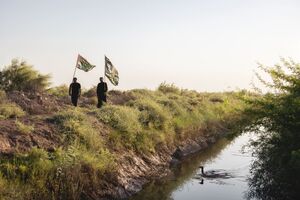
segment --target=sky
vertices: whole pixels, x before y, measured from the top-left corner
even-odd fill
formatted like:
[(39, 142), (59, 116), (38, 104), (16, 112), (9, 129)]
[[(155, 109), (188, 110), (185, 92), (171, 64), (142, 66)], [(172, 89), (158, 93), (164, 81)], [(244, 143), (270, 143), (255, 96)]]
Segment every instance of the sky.
[(280, 57), (291, 58), (296, 62), (300, 62), (300, 1), (295, 0), (164, 0), (27, 0), (0, 0), (0, 69), (10, 64), (12, 58), (18, 58), (26, 61), (42, 73), (52, 75), (52, 86), (67, 84), (71, 82), (78, 53), (97, 66), (91, 72), (76, 71), (76, 76), (83, 87), (88, 88), (98, 83), (99, 79), (104, 73), (104, 54), (108, 57), (119, 71), (120, 81), (118, 86), (109, 85), (110, 89), (126, 90), (136, 88), (143, 88), (156, 89), (161, 82), (172, 83), (181, 88), (192, 89), (199, 91), (223, 91), (251, 88), (251, 82), (255, 81), (254, 72), (257, 68), (257, 61), (266, 65), (272, 65), (280, 62)]

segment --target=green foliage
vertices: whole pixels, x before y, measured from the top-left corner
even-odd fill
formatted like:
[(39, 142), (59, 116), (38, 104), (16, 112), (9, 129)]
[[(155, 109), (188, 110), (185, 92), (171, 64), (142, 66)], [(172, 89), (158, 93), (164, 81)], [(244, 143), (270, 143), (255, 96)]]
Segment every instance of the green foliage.
[[(85, 195), (95, 188), (107, 173), (113, 172), (116, 167), (116, 157), (110, 150), (118, 152), (131, 150), (145, 154), (153, 153), (163, 146), (176, 144), (187, 138), (201, 134), (201, 130), (221, 130), (218, 128), (226, 124), (241, 112), (232, 107), (244, 107), (235, 93), (221, 94), (199, 93), (195, 91), (181, 90), (172, 84), (162, 83), (156, 91), (144, 89), (131, 90), (123, 92), (115, 91), (109, 93), (111, 102), (119, 105), (106, 104), (100, 109), (67, 107), (51, 116), (48, 120), (59, 130), (61, 138), (61, 146), (52, 152), (47, 152), (41, 149), (34, 148), (30, 152), (14, 155), (14, 157), (0, 157), (0, 186), (5, 184), (5, 190), (0, 189), (0, 198), (9, 196), (13, 199), (21, 199), (28, 196), (37, 199), (86, 199)], [(62, 98), (67, 86), (48, 89), (51, 94)], [(16, 124), (21, 132), (28, 133), (27, 126), (17, 120)], [(83, 94), (90, 99), (93, 97), (94, 88)], [(215, 96), (221, 98), (223, 102), (213, 102), (209, 99)]]
[(59, 85), (61, 86), (53, 87), (47, 90), (48, 93), (55, 96), (60, 97), (64, 97), (69, 96), (69, 89), (67, 85)]
[(28, 134), (34, 131), (34, 126), (30, 125), (27, 125), (17, 120), (16, 119), (15, 124), (16, 126), (18, 131), (25, 134)]
[(98, 87), (94, 86), (89, 89), (83, 92), (83, 96), (90, 98), (92, 97), (96, 97), (97, 96), (96, 92), (97, 88)]
[(107, 105), (96, 112), (98, 118), (103, 122), (107, 124), (121, 132), (132, 133), (137, 133), (141, 131), (141, 127), (138, 120), (138, 112), (136, 109), (128, 107), (115, 105)]
[(129, 105), (136, 108), (140, 111), (139, 118), (139, 120), (143, 126), (150, 128), (153, 128), (159, 130), (165, 130), (169, 127), (170, 123), (170, 118), (171, 118), (168, 112), (165, 112), (165, 111), (159, 104), (152, 100), (144, 98), (144, 99), (135, 100), (130, 102)]
[(147, 144), (146, 143), (148, 136), (143, 129), (141, 123), (139, 122), (139, 118), (140, 112), (135, 108), (117, 105), (108, 105), (94, 112), (99, 120), (104, 123), (112, 127), (114, 130), (110, 135), (110, 139), (114, 146), (117, 147), (124, 146), (128, 148), (136, 148), (140, 150), (144, 147), (145, 152), (149, 151), (153, 151), (154, 149), (153, 145)]
[(0, 104), (6, 102), (7, 100), (7, 99), (5, 91), (1, 90), (0, 91)]
[(173, 93), (178, 94), (180, 93), (180, 89), (173, 84), (169, 84), (165, 82), (164, 82), (160, 84), (158, 88), (158, 91), (160, 91), (164, 93)]
[(70, 145), (75, 143), (79, 144), (83, 144), (89, 149), (95, 151), (99, 151), (102, 147), (102, 142), (100, 137), (98, 133), (88, 119), (88, 117), (82, 110), (78, 108), (79, 109), (69, 109), (65, 111), (59, 113), (54, 116), (53, 119), (60, 127), (63, 134), (65, 143)]
[(27, 64), (26, 62), (20, 62), (19, 60), (15, 59), (14, 59), (9, 66), (5, 67), (1, 72), (0, 70), (0, 89), (2, 89), (6, 91), (11, 91), (15, 90), (22, 91), (41, 91), (45, 89), (49, 86), (49, 82), (50, 76), (48, 75), (43, 75), (38, 72), (39, 71), (34, 70), (32, 66)]
[[(33, 148), (28, 153), (16, 154), (12, 157), (0, 157), (0, 184), (5, 185), (5, 190), (0, 194), (0, 198), (9, 197), (12, 199), (22, 199), (23, 195), (36, 199), (79, 199), (82, 194), (97, 186), (103, 176), (107, 173), (111, 173), (115, 168), (115, 159), (113, 154), (105, 147), (97, 130), (93, 125), (83, 109), (70, 109), (57, 113), (52, 119), (60, 128), (64, 145), (53, 152), (47, 152), (43, 149)], [(29, 127), (20, 122), (16, 121), (16, 124), (22, 132), (27, 132)]]
[(258, 77), (266, 87), (273, 90), (273, 93), (268, 93), (260, 97), (254, 98), (249, 98), (244, 101), (249, 104), (246, 114), (253, 122), (249, 129), (259, 133), (259, 139), (253, 144), (255, 147), (257, 158), (252, 167), (253, 172), (250, 178), (250, 185), (251, 189), (249, 193), (249, 197), (255, 197), (259, 199), (297, 199), (300, 195), (299, 191), (300, 185), (298, 180), (300, 179), (300, 168), (298, 167), (300, 162), (299, 152), (300, 148), (300, 135), (299, 137), (300, 123), (300, 64), (282, 59), (282, 63), (271, 67), (265, 67), (261, 65), (259, 67), (271, 77), (271, 82), (264, 81), (259, 75)]
[(0, 119), (14, 118), (21, 117), (25, 115), (25, 113), (19, 106), (14, 103), (1, 103), (0, 106)]
[(25, 113), (17, 104), (9, 102), (6, 96), (6, 93), (2, 90), (0, 90), (0, 119), (4, 119), (13, 118), (21, 117), (25, 115)]
[(113, 170), (112, 166), (114, 165), (114, 160), (113, 156), (104, 146), (100, 135), (96, 128), (91, 123), (88, 116), (84, 112), (84, 110), (78, 109), (71, 109), (61, 112), (54, 116), (53, 120), (60, 126), (62, 133), (64, 137), (64, 142), (66, 146), (66, 155), (73, 155), (68, 158), (73, 158), (75, 162), (82, 162), (86, 163), (90, 165), (95, 169), (103, 172)]

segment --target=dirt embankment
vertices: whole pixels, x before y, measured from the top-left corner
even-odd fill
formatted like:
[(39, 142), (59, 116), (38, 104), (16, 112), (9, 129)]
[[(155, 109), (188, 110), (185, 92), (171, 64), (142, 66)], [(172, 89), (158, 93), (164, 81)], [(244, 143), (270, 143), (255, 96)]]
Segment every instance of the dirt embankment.
[[(175, 165), (180, 162), (183, 158), (189, 155), (200, 151), (206, 148), (220, 137), (224, 136), (226, 129), (220, 125), (216, 124), (207, 124), (206, 127), (195, 130), (189, 130), (196, 134), (189, 134), (189, 138), (183, 138), (178, 142), (168, 146), (164, 145), (157, 147), (156, 153), (143, 154), (132, 150), (126, 151), (114, 150), (112, 146), (110, 149), (116, 156), (117, 167), (116, 174), (105, 176), (100, 184), (93, 187), (86, 196), (90, 199), (118, 199), (126, 198), (141, 190), (143, 186), (151, 180), (163, 177), (168, 174), (170, 165)], [(69, 104), (66, 99), (62, 100), (57, 99), (50, 96), (40, 95), (36, 95), (32, 96), (21, 93), (13, 93), (8, 95), (9, 100), (14, 102), (24, 109), (29, 114), (18, 119), (18, 120), (25, 124), (34, 124), (34, 130), (29, 133), (23, 133), (15, 125), (15, 119), (0, 120), (0, 154), (13, 154), (17, 152), (25, 152), (35, 146), (41, 148), (51, 151), (62, 145), (58, 127), (57, 127), (49, 121), (49, 116), (61, 109)], [(104, 132), (99, 134), (103, 135), (108, 134), (104, 124), (98, 124)], [(124, 97), (124, 102), (131, 97)]]
[(170, 173), (170, 166), (179, 164), (184, 158), (195, 153), (200, 152), (214, 143), (221, 137), (224, 137), (227, 131), (225, 128), (219, 126), (218, 128), (214, 130), (214, 134), (210, 134), (210, 128), (208, 127), (204, 129), (195, 130), (193, 131), (198, 131), (199, 134), (195, 134), (196, 136), (192, 138), (187, 138), (180, 143), (176, 145), (168, 146), (162, 146), (157, 149), (159, 149), (155, 154), (147, 155), (143, 155), (136, 153), (132, 152), (121, 155), (119, 161), (119, 166), (116, 180), (115, 185), (110, 185), (111, 189), (108, 195), (108, 199), (114, 198), (112, 199), (126, 198), (140, 191), (145, 184), (154, 179), (162, 178)]

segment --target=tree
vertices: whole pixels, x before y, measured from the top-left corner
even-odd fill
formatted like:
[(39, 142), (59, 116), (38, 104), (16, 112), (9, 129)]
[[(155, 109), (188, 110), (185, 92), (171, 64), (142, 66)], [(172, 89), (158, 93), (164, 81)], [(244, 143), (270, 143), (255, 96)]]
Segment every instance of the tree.
[(22, 62), (17, 59), (12, 59), (11, 64), (0, 71), (0, 89), (2, 89), (6, 91), (15, 91), (13, 90), (29, 92), (30, 91), (36, 92), (37, 91), (42, 91), (46, 89), (50, 84), (49, 80), (51, 78), (49, 74), (45, 75), (41, 74), (30, 65), (23, 61)]
[(260, 69), (270, 76), (271, 81), (267, 82), (257, 73), (259, 80), (268, 88), (272, 91), (259, 98), (245, 100), (250, 105), (246, 111), (246, 115), (252, 119), (252, 124), (247, 128), (251, 131), (258, 133), (259, 138), (251, 144), (255, 147), (254, 153), (257, 158), (251, 167), (250, 186), (249, 198), (266, 199), (271, 200), (275, 199), (290, 200), (297, 199), (300, 195), (300, 181), (299, 183), (300, 175), (300, 64), (290, 60), (282, 59), (280, 64), (271, 67), (267, 67), (260, 65)]

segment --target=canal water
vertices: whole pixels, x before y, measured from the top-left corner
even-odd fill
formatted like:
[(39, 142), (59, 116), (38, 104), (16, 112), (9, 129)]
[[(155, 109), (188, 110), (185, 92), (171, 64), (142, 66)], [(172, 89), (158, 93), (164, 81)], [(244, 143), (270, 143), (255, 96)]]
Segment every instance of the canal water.
[[(253, 159), (251, 156), (251, 150), (244, 145), (247, 145), (251, 139), (251, 134), (247, 133), (232, 139), (221, 139), (211, 147), (199, 153), (188, 158), (181, 164), (173, 169), (172, 170), (172, 175), (161, 180), (157, 180), (150, 183), (140, 192), (129, 200), (212, 200), (239, 200), (246, 199), (245, 193), (248, 191), (247, 178), (249, 174), (249, 168)], [(216, 174), (218, 177), (206, 177), (202, 175), (199, 166), (204, 166), (204, 173), (209, 174)]]

